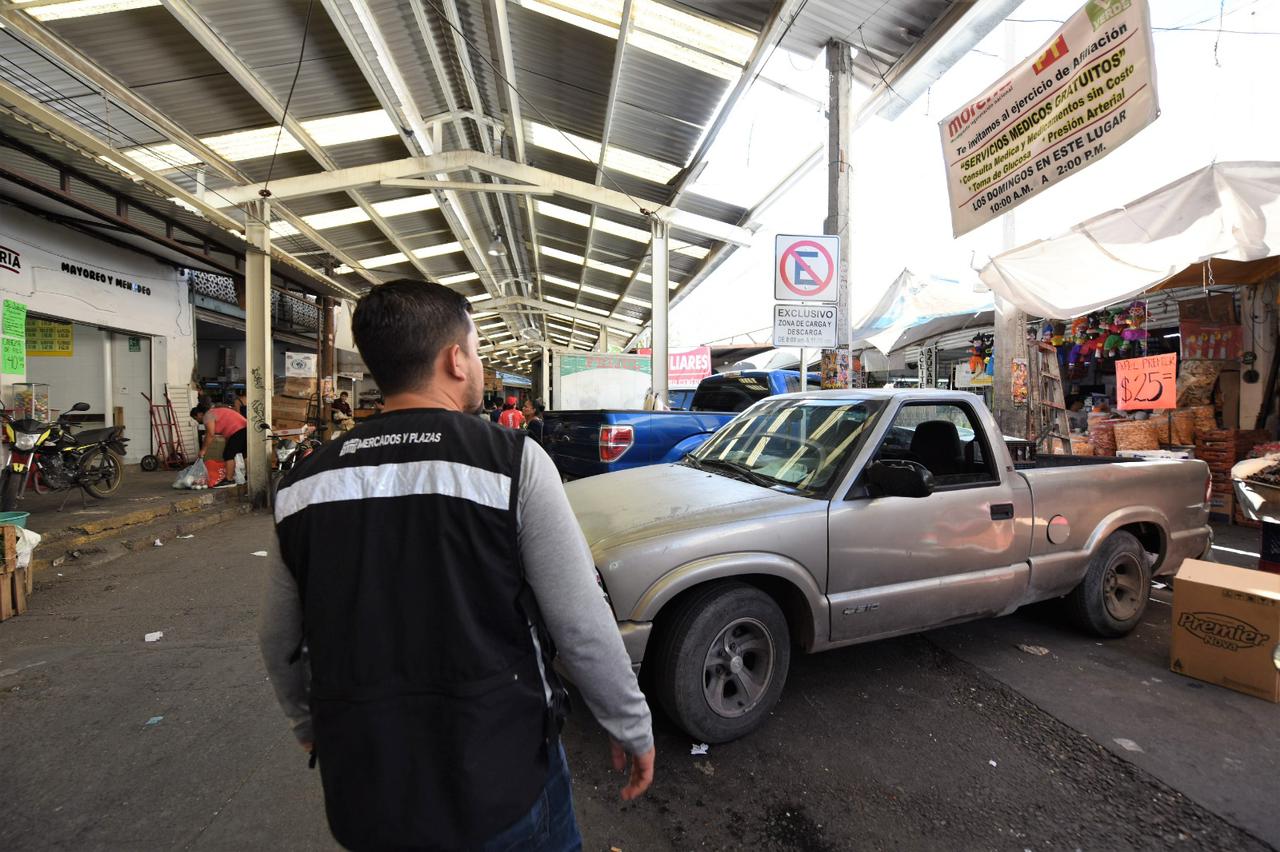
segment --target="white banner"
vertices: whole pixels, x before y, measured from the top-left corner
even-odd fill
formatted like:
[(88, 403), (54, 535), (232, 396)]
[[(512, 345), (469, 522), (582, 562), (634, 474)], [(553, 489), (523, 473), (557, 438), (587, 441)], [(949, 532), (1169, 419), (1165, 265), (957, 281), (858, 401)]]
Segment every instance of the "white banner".
[(814, 305), (776, 304), (774, 310), (773, 346), (779, 347), (823, 348), (836, 346), (837, 342), (837, 310), (835, 305)]
[(958, 111), (938, 122), (946, 165), (954, 235), (959, 236), (995, 218), (1104, 157), (1159, 116), (1149, 13), (1146, 0), (1089, 0), (1034, 54)]

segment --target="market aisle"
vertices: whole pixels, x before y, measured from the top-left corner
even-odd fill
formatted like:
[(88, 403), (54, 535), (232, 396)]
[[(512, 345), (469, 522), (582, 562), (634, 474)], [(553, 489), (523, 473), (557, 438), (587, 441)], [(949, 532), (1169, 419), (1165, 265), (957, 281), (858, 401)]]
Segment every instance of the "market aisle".
[[(896, 848), (1108, 848), (1265, 849), (1263, 845), (1052, 717), (1013, 691), (917, 636), (794, 660), (787, 691), (770, 724), (751, 737), (693, 758), (687, 736), (658, 721), (659, 775), (650, 796), (625, 806), (616, 799), (621, 778), (607, 769), (605, 740), (579, 702), (565, 732), (578, 812), (588, 850)], [(250, 554), (273, 544), (269, 518), (254, 515), (100, 568), (49, 580), (36, 590), (31, 613), (0, 625), (0, 716), (5, 722), (6, 849), (333, 849), (324, 821), (319, 784), (286, 730), (261, 666), (253, 636), (263, 559)], [(149, 631), (165, 632), (157, 644), (142, 641)]]

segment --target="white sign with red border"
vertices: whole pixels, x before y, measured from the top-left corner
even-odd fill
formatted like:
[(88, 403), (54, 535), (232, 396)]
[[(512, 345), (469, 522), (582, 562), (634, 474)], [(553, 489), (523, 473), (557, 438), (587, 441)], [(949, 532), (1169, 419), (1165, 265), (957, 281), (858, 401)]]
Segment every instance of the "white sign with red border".
[(801, 301), (833, 303), (837, 300), (839, 274), (840, 238), (834, 235), (803, 236), (778, 234), (775, 239), (775, 299), (782, 301)]

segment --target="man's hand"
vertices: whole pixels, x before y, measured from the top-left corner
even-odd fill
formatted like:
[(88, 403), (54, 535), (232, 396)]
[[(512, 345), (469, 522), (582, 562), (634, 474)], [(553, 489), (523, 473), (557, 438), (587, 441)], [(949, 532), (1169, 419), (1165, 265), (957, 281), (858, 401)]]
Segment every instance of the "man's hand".
[[(643, 755), (630, 756), (631, 766), (628, 784), (621, 790), (621, 798), (626, 802), (637, 798), (645, 793), (653, 781), (656, 748), (652, 748)], [(610, 740), (613, 766), (616, 771), (625, 771), (629, 757), (620, 744)]]

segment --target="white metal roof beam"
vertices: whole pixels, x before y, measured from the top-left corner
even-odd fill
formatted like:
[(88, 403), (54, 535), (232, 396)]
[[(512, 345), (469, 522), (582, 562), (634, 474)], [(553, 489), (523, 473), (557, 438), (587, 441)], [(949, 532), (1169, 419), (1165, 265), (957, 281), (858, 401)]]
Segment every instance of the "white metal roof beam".
[[(604, 165), (610, 139), (625, 51), (633, 17), (633, 0), (624, 0), (615, 51), (600, 147), (600, 159), (596, 165), (594, 181), (596, 186), (602, 185), (605, 169)], [(592, 203), (587, 236), (583, 252), (584, 263), (580, 277), (578, 294), (575, 301), (581, 303), (582, 288), (586, 283), (596, 230), (596, 222), (598, 214), (598, 205)], [(631, 280), (634, 280), (645, 261), (643, 257), (638, 260)], [(616, 298), (614, 311), (620, 306), (627, 287), (623, 287), (625, 291)], [(571, 329), (577, 330), (576, 318)]]
[[(126, 169), (145, 179), (152, 187), (182, 201), (214, 224), (234, 233), (244, 233), (245, 225), (161, 175), (131, 161), (121, 152), (85, 130), (59, 113), (32, 99), (27, 93), (0, 79), (0, 98), (41, 126), (47, 128), (83, 151), (110, 160), (120, 168)], [(355, 296), (352, 291), (287, 252), (272, 247), (273, 255), (293, 267), (310, 275), (326, 287), (342, 295)]]
[[(99, 89), (104, 96), (114, 99), (119, 105), (159, 131), (170, 140), (200, 158), (203, 163), (230, 179), (243, 183), (250, 180), (232, 164), (197, 138), (178, 125), (147, 101), (138, 96), (127, 86), (59, 38), (28, 14), (6, 15), (9, 30), (19, 34), (21, 40), (37, 52), (46, 56), (66, 72)], [(282, 205), (275, 205), (274, 209), (303, 235), (340, 261), (349, 265), (372, 284), (379, 280), (356, 260), (331, 243), (305, 222)], [(0, 7), (0, 14), (13, 8)]]
[(484, 183), (457, 181), (444, 181), (428, 179), (403, 178), (405, 179), (389, 179), (381, 181), (381, 185), (391, 187), (420, 189), (426, 191), (441, 189), (482, 193), (540, 195), (553, 195), (552, 191), (546, 188), (521, 184)]
[[(475, 151), (451, 151), (423, 158), (411, 158), (272, 181), (272, 198), (282, 199), (333, 192), (392, 179), (460, 171), (472, 169), (512, 181), (540, 186), (556, 193), (611, 209), (634, 214), (638, 211), (636, 203), (624, 193), (542, 169), (514, 162)], [(753, 235), (750, 230), (737, 225), (663, 205), (656, 205), (650, 214), (666, 221), (671, 227), (713, 240), (743, 246), (750, 245)], [(232, 204), (256, 198), (262, 183), (221, 190), (221, 196)]]
[[(186, 0), (161, 0), (166, 9), (272, 118), (283, 126), (325, 170), (336, 169), (337, 164), (296, 118), (286, 114), (283, 106), (257, 76), (221, 38)], [(432, 277), (425, 265), (380, 214), (356, 191), (348, 189), (347, 194), (363, 211), (374, 225), (414, 266), (426, 278)]]
[[(490, 31), (491, 36), (496, 42), (494, 53), (498, 58), (502, 76), (507, 81), (503, 90), (507, 105), (506, 115), (507, 133), (511, 140), (516, 161), (524, 164), (526, 159), (523, 118), (519, 92), (515, 87), (516, 77), (516, 67), (514, 63), (507, 6), (507, 0), (489, 0), (490, 17), (493, 25)], [(532, 197), (525, 196), (524, 209), (532, 263), (536, 279), (537, 294), (540, 299), (543, 294), (541, 257)], [(544, 337), (547, 330), (544, 318), (543, 327)]]
[[(437, 46), (435, 27), (421, 0), (410, 0), (410, 5), (421, 38), (428, 52), (438, 85), (445, 97), (447, 107), (456, 117), (454, 123), (460, 142), (465, 143), (467, 136), (463, 114), (445, 69), (443, 58)], [(481, 116), (485, 115), (482, 101), (474, 81), (467, 44), (459, 32), (451, 28), (451, 36), (460, 67), (459, 72), (467, 92), (473, 115)], [(500, 201), (498, 207), (508, 245), (510, 271), (518, 282), (523, 276), (523, 260), (520, 246), (516, 244), (505, 206)], [(487, 126), (477, 121), (477, 133), (484, 153), (493, 155), (491, 135)], [(480, 204), (491, 235), (497, 231), (487, 200), (482, 198)], [(452, 2), (446, 4), (446, 19), (455, 27), (461, 28), (456, 6)], [(519, 333), (519, 327), (513, 325), (512, 330)], [(500, 295), (495, 281), (495, 295)]]

